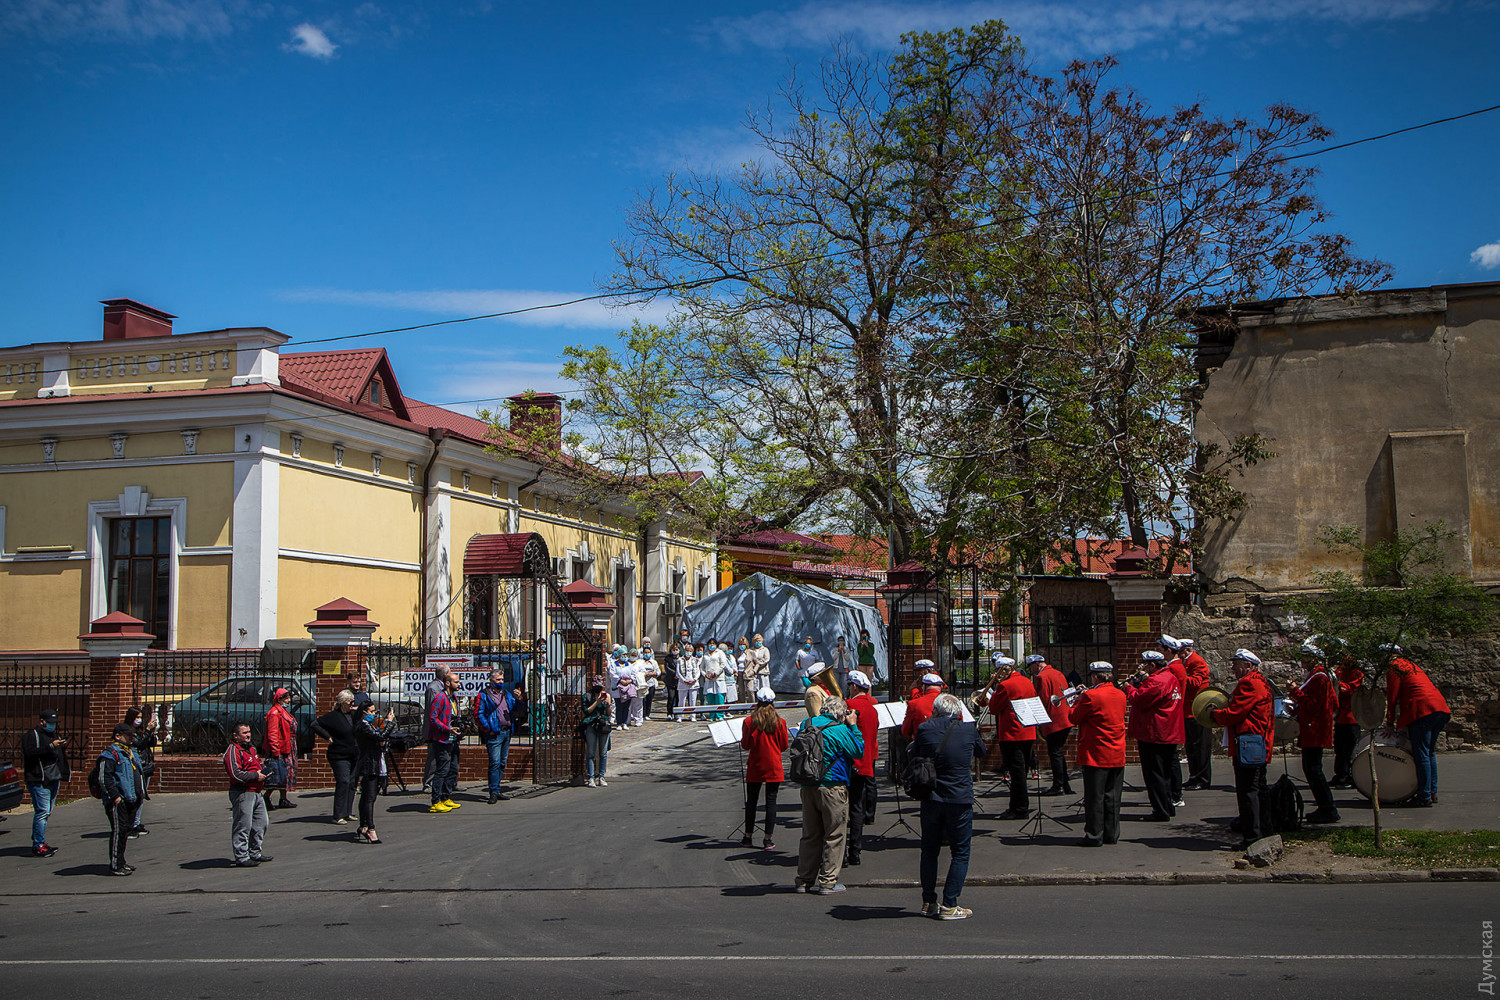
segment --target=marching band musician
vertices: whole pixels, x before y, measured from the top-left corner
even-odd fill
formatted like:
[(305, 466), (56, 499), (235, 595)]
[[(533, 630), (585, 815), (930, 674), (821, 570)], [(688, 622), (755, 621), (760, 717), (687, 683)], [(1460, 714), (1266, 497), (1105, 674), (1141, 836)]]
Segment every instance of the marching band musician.
[(1354, 749), (1360, 738), (1361, 728), (1354, 715), (1353, 696), (1364, 684), (1365, 672), (1348, 653), (1346, 644), (1342, 639), (1328, 638), (1324, 643), (1329, 655), (1329, 666), (1334, 668), (1338, 689), (1338, 708), (1334, 728), (1334, 773), (1330, 784), (1332, 788), (1353, 788), (1352, 765)]
[(1083, 774), (1085, 816), (1083, 846), (1118, 843), (1120, 830), (1120, 811), (1126, 755), (1126, 695), (1112, 680), (1114, 667), (1106, 661), (1095, 661), (1089, 665), (1090, 688), (1079, 694), (1071, 707), (1071, 720), (1078, 730), (1077, 761)]
[(1052, 779), (1051, 787), (1039, 794), (1044, 795), (1074, 794), (1069, 779), (1065, 748), (1066, 741), (1074, 725), (1067, 700), (1060, 697), (1068, 685), (1062, 673), (1047, 663), (1045, 657), (1039, 654), (1027, 655), (1025, 662), (1033, 671), (1032, 677), (1037, 696), (1041, 697), (1052, 719), (1050, 723), (1037, 727), (1046, 744)]
[(933, 715), (933, 702), (943, 691), (944, 681), (935, 671), (934, 662), (928, 659), (920, 659), (914, 665), (919, 675), (918, 682), (921, 692), (908, 700), (906, 711), (901, 728), (903, 736), (908, 740), (914, 739), (917, 728)]
[(1211, 730), (1201, 725), (1191, 714), (1191, 708), (1198, 694), (1211, 683), (1210, 668), (1205, 658), (1194, 649), (1194, 641), (1190, 639), (1180, 640), (1187, 677), (1184, 699), (1184, 729), (1185, 749), (1188, 762), (1188, 776), (1182, 788), (1189, 790), (1206, 790), (1211, 788), (1213, 739)]
[(1260, 672), (1261, 660), (1248, 649), (1238, 649), (1230, 662), (1238, 681), (1228, 704), (1224, 708), (1212, 710), (1212, 719), (1228, 729), (1240, 818), (1230, 828), (1242, 834), (1247, 846), (1263, 836), (1261, 802), (1266, 789), (1266, 766), (1270, 761), (1274, 740), (1274, 725), (1271, 690)]
[(1014, 671), (1015, 661), (1009, 657), (998, 654), (994, 658), (995, 674), (990, 685), (987, 707), (997, 721), (997, 739), (1002, 745), (1003, 765), (1009, 777), (1010, 793), (1009, 808), (999, 815), (999, 820), (1024, 819), (1030, 814), (1028, 790), (1026, 783), (1029, 754), (1036, 738), (1036, 726), (1022, 725), (1012, 706), (1012, 701), (1037, 697), (1033, 683), (1023, 675)]
[(1303, 771), (1317, 806), (1316, 810), (1305, 817), (1305, 822), (1315, 824), (1339, 822), (1340, 814), (1334, 805), (1332, 793), (1323, 769), (1323, 753), (1333, 745), (1334, 722), (1338, 709), (1337, 681), (1323, 668), (1324, 652), (1310, 639), (1302, 644), (1298, 656), (1305, 675), (1292, 700), (1298, 724), (1298, 741), (1302, 756)]
[(1174, 764), (1177, 745), (1182, 742), (1181, 694), (1175, 674), (1168, 668), (1164, 653), (1149, 649), (1141, 653), (1143, 676), (1138, 674), (1133, 683), (1127, 683), (1126, 692), (1130, 707), (1129, 733), (1137, 742), (1143, 777), (1152, 811), (1147, 821), (1162, 822), (1175, 816), (1175, 806), (1171, 794), (1171, 769)]
[(1425, 672), (1413, 662), (1403, 657), (1401, 648), (1393, 644), (1382, 649), (1388, 658), (1387, 693), (1387, 727), (1398, 726), (1407, 730), (1417, 773), (1417, 789), (1410, 803), (1421, 808), (1437, 804), (1437, 780), (1435, 750), (1437, 739), (1451, 717), (1446, 701)]
[(1168, 772), (1170, 783), (1170, 794), (1174, 808), (1184, 805), (1182, 798), (1183, 783), (1179, 747), (1185, 740), (1185, 725), (1190, 703), (1186, 701), (1187, 671), (1182, 659), (1183, 642), (1163, 633), (1159, 640), (1167, 660), (1167, 669), (1171, 671), (1177, 682), (1178, 698), (1174, 710), (1181, 719), (1181, 723), (1173, 727), (1180, 734), (1178, 742), (1171, 751)]

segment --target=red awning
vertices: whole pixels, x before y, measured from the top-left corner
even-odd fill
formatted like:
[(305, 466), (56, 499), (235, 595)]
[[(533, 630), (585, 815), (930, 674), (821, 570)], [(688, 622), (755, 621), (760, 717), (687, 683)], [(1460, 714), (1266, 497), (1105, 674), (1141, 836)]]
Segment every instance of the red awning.
[(538, 533), (476, 535), (471, 538), (466, 547), (463, 562), (463, 575), (498, 576), (516, 578), (530, 576), (525, 557), (528, 545), (534, 544), (540, 551), (533, 551), (533, 558), (540, 558), (542, 567), (550, 565), (546, 543)]

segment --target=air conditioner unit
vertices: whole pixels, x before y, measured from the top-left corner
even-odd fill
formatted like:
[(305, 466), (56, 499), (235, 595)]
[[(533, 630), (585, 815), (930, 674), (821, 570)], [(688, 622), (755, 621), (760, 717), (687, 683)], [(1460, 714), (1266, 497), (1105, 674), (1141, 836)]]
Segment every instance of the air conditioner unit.
[(685, 601), (683, 595), (675, 593), (667, 593), (662, 596), (662, 614), (669, 617), (675, 617), (683, 614)]

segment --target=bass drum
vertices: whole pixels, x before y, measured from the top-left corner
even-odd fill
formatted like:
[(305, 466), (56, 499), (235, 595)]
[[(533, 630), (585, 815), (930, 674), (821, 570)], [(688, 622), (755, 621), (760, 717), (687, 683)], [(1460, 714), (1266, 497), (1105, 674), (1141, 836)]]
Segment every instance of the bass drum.
[(1350, 696), (1350, 707), (1356, 721), (1365, 729), (1378, 729), (1386, 719), (1387, 701), (1383, 683), (1370, 685), (1367, 681), (1366, 685), (1352, 692)]
[(1277, 697), (1273, 699), (1274, 727), (1274, 737), (1276, 745), (1284, 748), (1295, 746), (1300, 730), (1300, 725), (1295, 715), (1290, 713), (1284, 698)]
[(1408, 798), (1417, 791), (1417, 772), (1409, 741), (1405, 733), (1395, 730), (1379, 730), (1361, 739), (1356, 745), (1352, 766), (1352, 776), (1355, 787), (1367, 799), (1372, 798), (1370, 759), (1372, 755), (1379, 786), (1379, 799), (1381, 804), (1393, 804)]

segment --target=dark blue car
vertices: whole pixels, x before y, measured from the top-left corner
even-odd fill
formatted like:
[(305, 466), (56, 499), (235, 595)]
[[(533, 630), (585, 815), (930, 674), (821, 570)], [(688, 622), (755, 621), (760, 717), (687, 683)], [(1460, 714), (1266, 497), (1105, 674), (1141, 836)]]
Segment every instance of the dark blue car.
[(315, 705), (308, 689), (300, 679), (292, 676), (250, 675), (232, 677), (212, 685), (177, 703), (170, 710), (164, 742), (179, 752), (221, 753), (227, 748), (230, 736), (239, 723), (250, 724), (255, 746), (261, 746), (265, 732), (265, 717), (277, 688), (286, 688), (291, 694), (287, 707), (296, 721), (298, 754), (308, 754), (314, 747), (313, 722), (315, 718)]

